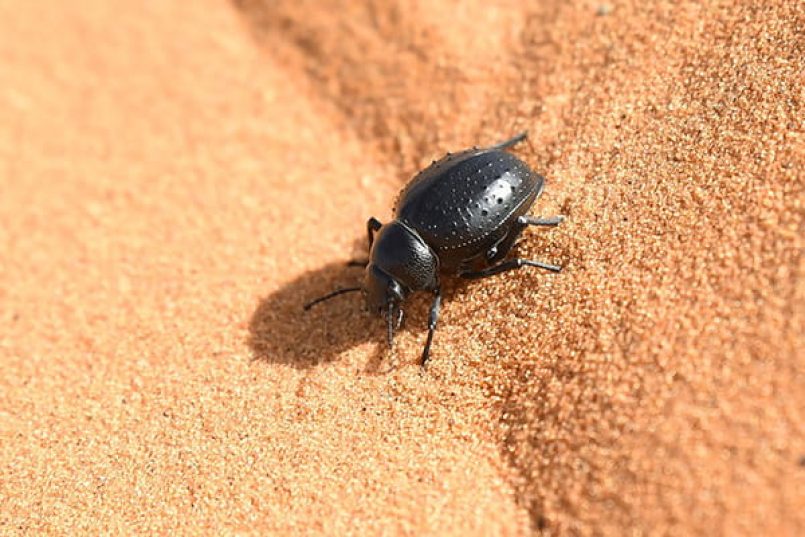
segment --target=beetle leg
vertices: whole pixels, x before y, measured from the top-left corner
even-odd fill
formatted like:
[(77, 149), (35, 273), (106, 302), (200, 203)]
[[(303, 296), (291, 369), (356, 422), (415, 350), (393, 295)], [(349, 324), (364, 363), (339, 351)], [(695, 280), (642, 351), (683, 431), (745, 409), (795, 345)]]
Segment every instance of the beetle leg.
[(370, 217), (367, 222), (367, 226), (368, 244), (370, 250), (374, 240), (374, 233), (378, 231), (382, 227), (382, 223), (374, 217)]
[(509, 139), (492, 146), (487, 149), (491, 150), (504, 150), (509, 148), (526, 139), (527, 135), (527, 131), (524, 131)]
[(488, 277), (512, 270), (518, 269), (524, 266), (532, 266), (545, 269), (554, 272), (560, 272), (562, 267), (541, 262), (526, 259), (516, 258), (479, 271), (469, 271), (459, 273), (459, 276), (466, 279), (475, 279)]
[[(370, 251), (374, 240), (374, 234), (382, 227), (382, 223), (374, 217), (370, 217), (366, 223), (367, 229), (368, 247)], [(359, 259), (346, 262), (348, 267), (365, 267), (369, 264), (369, 259)]]
[(389, 350), (393, 349), (394, 322), (393, 317), (394, 303), (389, 301), (388, 305), (387, 316), (387, 339)]
[(431, 346), (439, 315), (441, 300), (440, 289), (434, 290), (434, 298), (430, 310), (428, 322), (428, 334), (426, 344), (421, 357), (421, 366), (425, 369)]
[(403, 325), (405, 316), (403, 308), (399, 308), (398, 311), (398, 315), (396, 323), (396, 329), (399, 330)]
[(553, 227), (557, 226), (564, 221), (565, 217), (560, 215), (552, 217), (546, 218), (539, 218), (531, 216), (525, 215), (517, 218), (518, 223), (522, 225), (549, 226)]

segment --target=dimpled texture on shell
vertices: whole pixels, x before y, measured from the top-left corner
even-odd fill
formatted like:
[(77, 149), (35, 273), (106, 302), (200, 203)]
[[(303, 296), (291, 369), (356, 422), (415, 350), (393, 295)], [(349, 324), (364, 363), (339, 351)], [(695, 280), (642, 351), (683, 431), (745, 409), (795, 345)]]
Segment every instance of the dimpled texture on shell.
[(395, 208), (395, 216), (419, 233), (423, 239), (439, 256), (443, 264), (480, 254), (506, 236), (513, 220), (527, 212), (543, 188), (544, 179), (516, 157), (504, 151), (474, 149), (443, 157), (418, 174), (401, 192)]

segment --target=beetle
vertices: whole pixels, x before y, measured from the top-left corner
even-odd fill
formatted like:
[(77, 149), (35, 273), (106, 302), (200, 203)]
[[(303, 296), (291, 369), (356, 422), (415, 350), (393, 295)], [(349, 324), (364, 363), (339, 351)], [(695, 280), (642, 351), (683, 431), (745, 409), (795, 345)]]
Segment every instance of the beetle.
[(367, 222), (369, 261), (349, 263), (365, 266), (363, 285), (337, 289), (304, 305), (305, 311), (321, 302), (345, 293), (362, 291), (367, 309), (386, 317), (388, 345), (392, 347), (395, 324), (398, 330), (405, 316), (401, 305), (412, 292), (425, 291), (433, 294), (428, 320), (428, 333), (420, 364), (426, 367), (441, 305), (440, 276), (455, 276), (468, 279), (485, 278), (529, 265), (559, 273), (562, 267), (542, 262), (519, 258), (504, 260), (526, 226), (557, 226), (565, 217), (536, 218), (527, 214), (543, 190), (545, 179), (522, 161), (506, 151), (526, 138), (527, 132), (523, 132), (507, 140), (486, 148), (473, 148), (445, 156), (417, 174), (402, 190), (394, 207), (394, 220), (384, 224), (372, 216)]

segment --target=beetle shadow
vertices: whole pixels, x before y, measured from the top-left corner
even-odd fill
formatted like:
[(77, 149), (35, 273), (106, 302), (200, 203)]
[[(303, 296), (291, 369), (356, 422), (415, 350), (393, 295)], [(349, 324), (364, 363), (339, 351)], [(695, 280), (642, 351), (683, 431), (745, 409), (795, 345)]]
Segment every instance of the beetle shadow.
[[(307, 311), (302, 308), (304, 304), (337, 288), (359, 285), (363, 274), (361, 267), (349, 267), (345, 262), (332, 263), (306, 273), (285, 284), (277, 290), (262, 299), (250, 318), (248, 344), (252, 351), (254, 360), (305, 369), (333, 361), (343, 352), (367, 342), (378, 341), (381, 336), (377, 321), (363, 311), (360, 293), (347, 294), (334, 298)], [(371, 363), (380, 362), (382, 347), (378, 346), (368, 368), (372, 369)]]
[[(348, 267), (346, 259), (308, 272), (287, 283), (261, 300), (250, 318), (248, 343), (255, 361), (284, 365), (300, 369), (307, 369), (337, 360), (342, 353), (371, 342), (374, 346), (365, 367), (365, 373), (380, 374), (388, 373), (391, 357), (386, 344), (386, 324), (380, 317), (365, 311), (361, 294), (356, 292), (336, 297), (305, 311), (304, 304), (337, 288), (361, 285), (364, 270), (359, 267)], [(406, 322), (395, 334), (425, 331), (431, 298), (427, 293), (415, 293), (405, 304)], [(464, 282), (451, 282), (443, 287), (443, 295), (447, 301), (462, 294), (467, 286)], [(398, 357), (398, 364), (409, 362), (408, 358)]]

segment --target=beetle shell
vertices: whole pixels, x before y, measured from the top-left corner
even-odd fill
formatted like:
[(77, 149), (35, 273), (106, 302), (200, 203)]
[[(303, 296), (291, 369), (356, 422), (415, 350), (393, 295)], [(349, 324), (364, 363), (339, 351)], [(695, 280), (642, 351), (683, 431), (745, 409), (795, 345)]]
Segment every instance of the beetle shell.
[[(544, 178), (534, 172), (523, 162), (507, 152), (495, 149), (472, 149), (455, 154), (449, 154), (422, 171), (402, 190), (395, 208), (395, 217), (416, 231), (435, 252), (440, 262), (440, 272), (454, 274), (460, 269), (479, 263), (484, 264), (505, 255), (523, 228), (516, 225), (516, 219), (528, 212), (544, 187)], [(499, 252), (490, 249), (499, 245)]]

